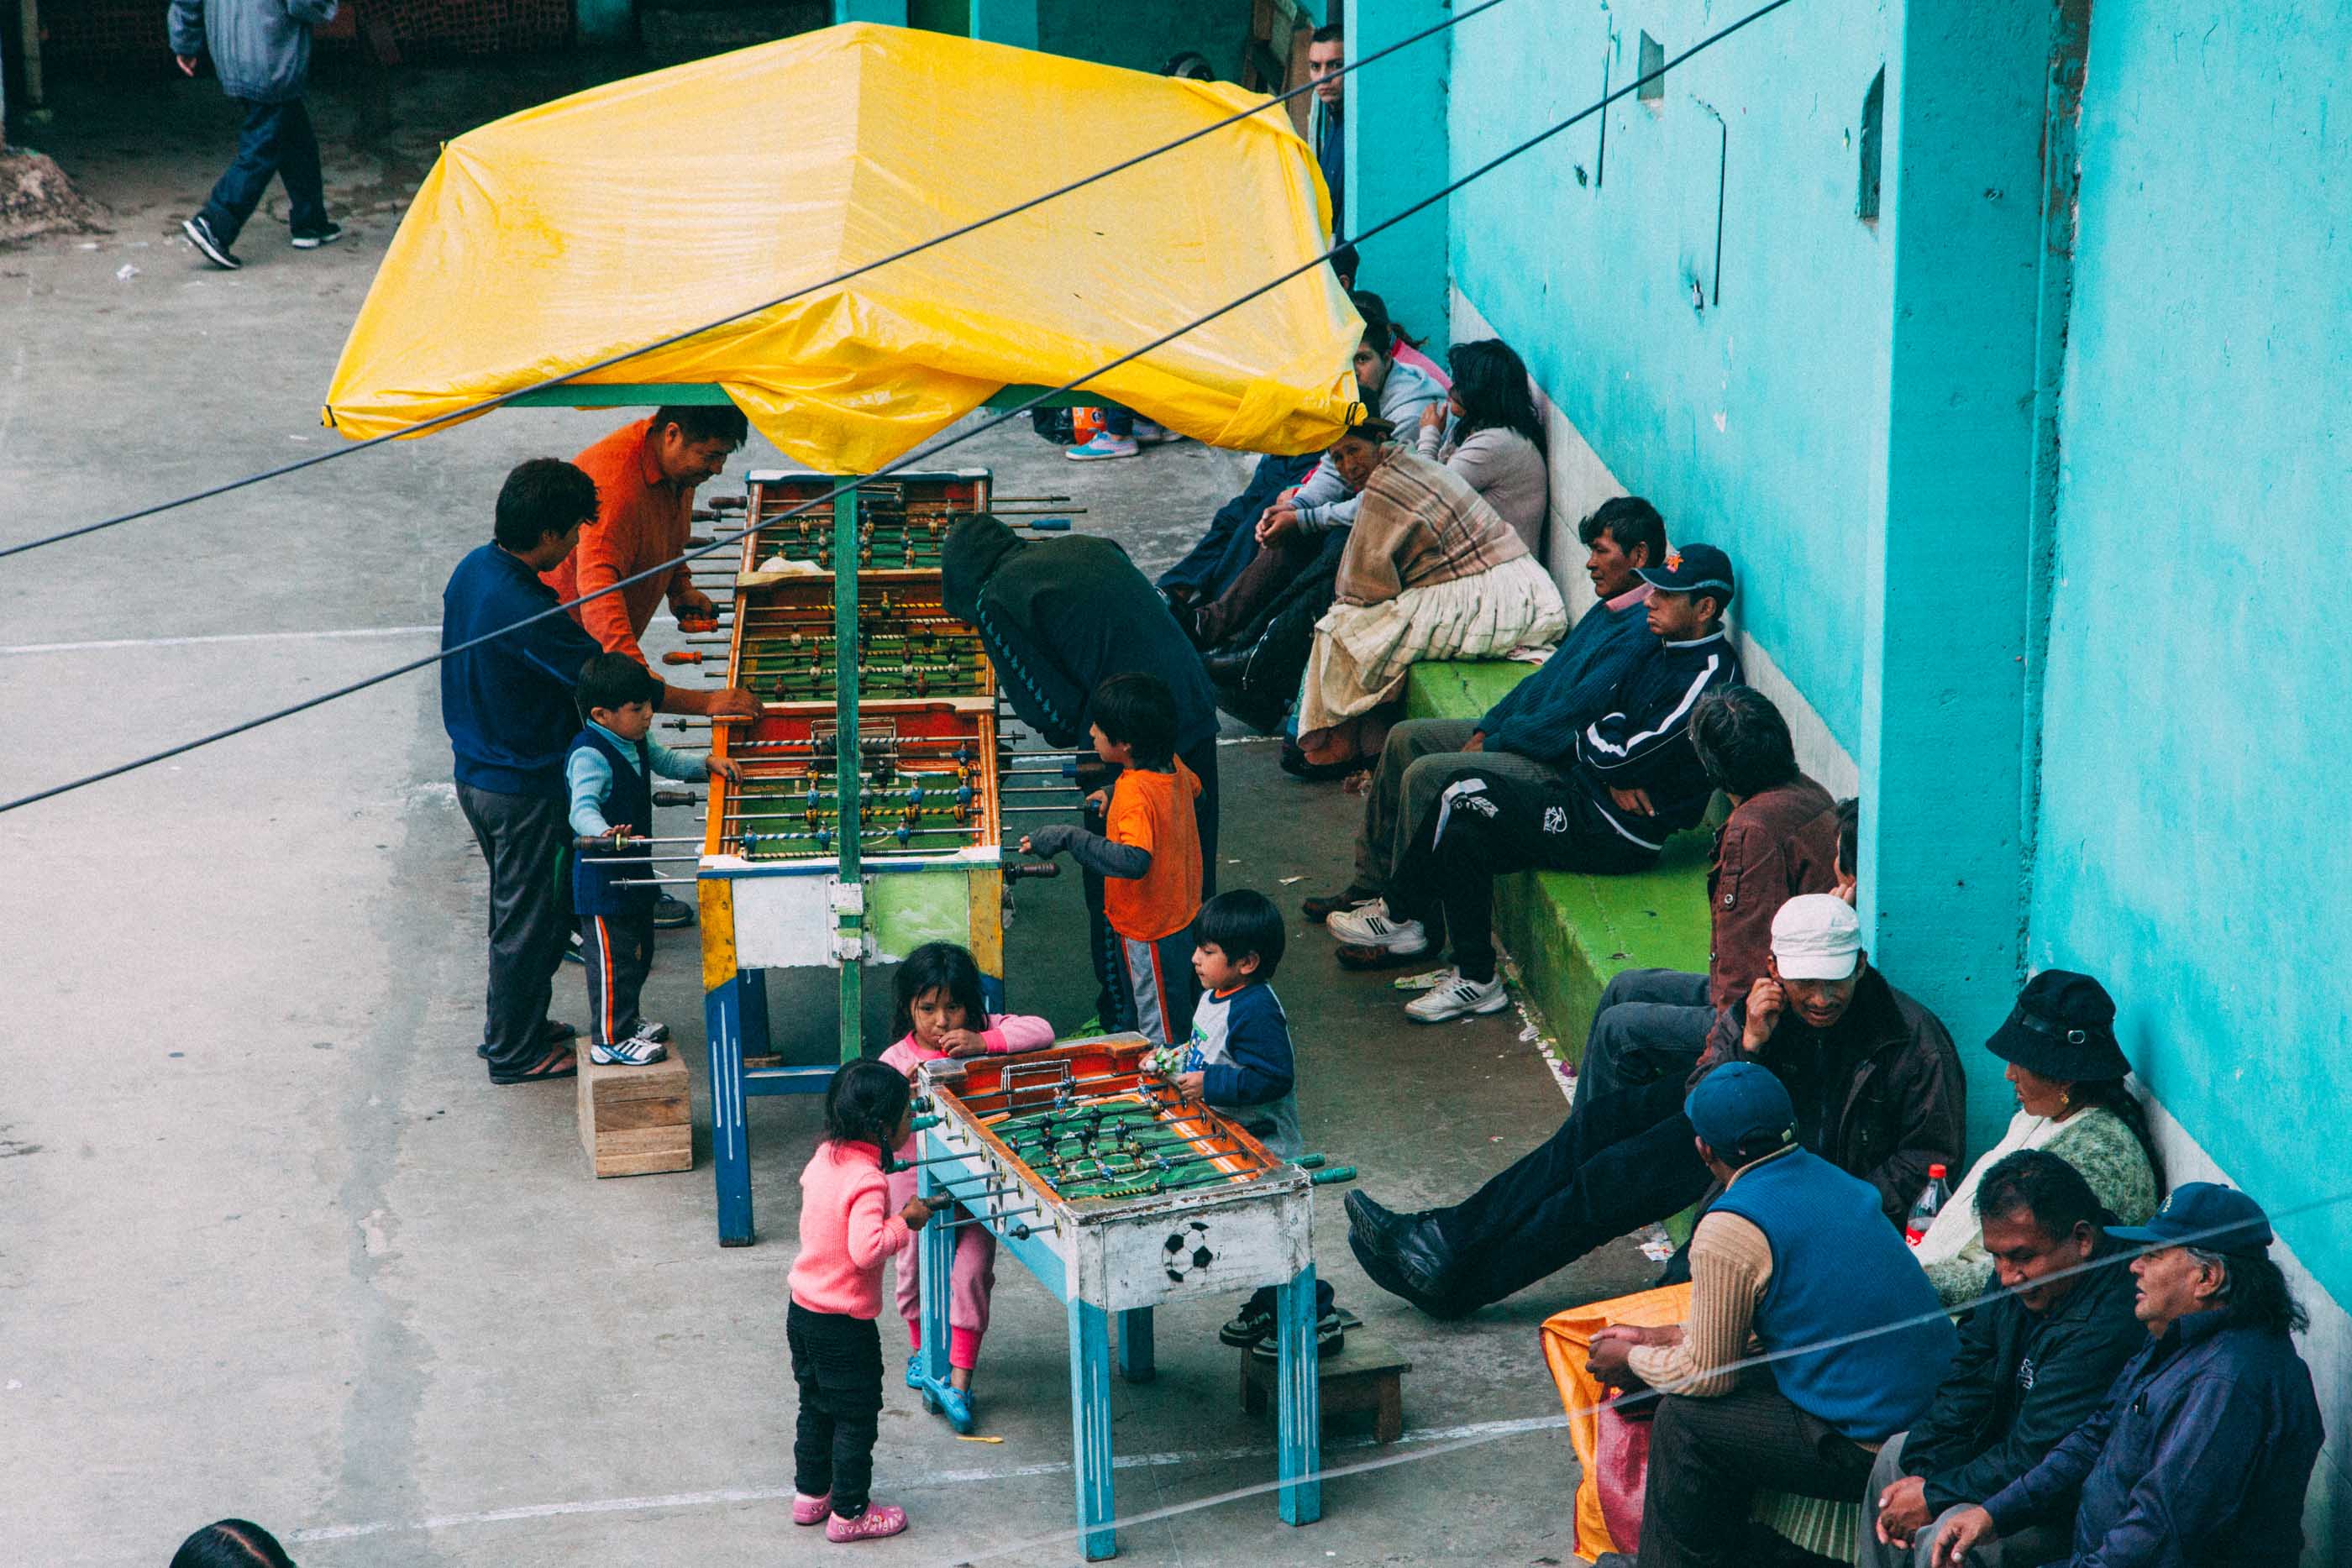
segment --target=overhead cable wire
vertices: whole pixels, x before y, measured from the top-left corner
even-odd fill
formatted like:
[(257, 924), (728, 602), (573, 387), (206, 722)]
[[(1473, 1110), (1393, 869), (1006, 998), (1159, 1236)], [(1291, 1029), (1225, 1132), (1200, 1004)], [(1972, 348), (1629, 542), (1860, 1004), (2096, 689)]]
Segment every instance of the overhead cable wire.
[[(432, 417), (401, 430), (353, 442), (176, 497), (0, 549), (0, 559), (82, 537), (301, 471), (488, 413), (520, 398), (546, 392), (824, 290), (1027, 212), (1278, 107), (1319, 85), (1312, 79), (1258, 104), (1003, 210), (760, 303), (600, 360)], [(1341, 68), (1330, 76), (1343, 77), (1445, 31), (1507, 1), (1480, 2)]]
[[(1433, 1458), (1538, 1431), (1558, 1429), (1550, 1423), (1537, 1427), (1513, 1426), (1507, 1430), (1474, 1432), (1403, 1452), (1391, 1452), (1363, 1460), (1318, 1469), (1299, 1478), (1252, 1483), (1212, 1495), (1121, 1516), (1091, 1526), (1032, 1536), (975, 1550), (959, 1549), (940, 1568), (968, 1564), (1067, 1544), (1074, 1535), (1129, 1528), (1280, 1490), (1305, 1482), (1320, 1483)], [(1777, 1362), (1838, 1350), (1875, 1338), (1950, 1318), (1996, 1302), (2026, 1288), (2039, 1289), (2105, 1268), (2124, 1266), (2149, 1253), (2215, 1239), (2242, 1229), (2242, 1221), (2195, 1231), (2175, 1240), (2128, 1248), (2035, 1278), (2029, 1287), (1997, 1287), (1971, 1300), (1864, 1329), (1748, 1356), (1710, 1370), (1709, 1378), (1771, 1366)], [(1560, 1422), (1655, 1401), (1675, 1389), (1646, 1387), (1626, 1390), (1594, 1404), (1568, 1409)], [(2272, 1223), (2352, 1200), (2350, 1191), (2267, 1213)]]
[[(1180, 328), (958, 433), (919, 447), (866, 476), (857, 476), (743, 530), (694, 549), (595, 591), (469, 640), (244, 721), (79, 778), (0, 802), (0, 815), (148, 767), (345, 697), (478, 647), (521, 628), (656, 576), (666, 575), (680, 564), (736, 545), (743, 537), (819, 508), (877, 480), (914, 468), (952, 447), (1012, 421), (1108, 371), (1154, 351), (1328, 262), (1339, 247), (1335, 246)], [(1369, 238), (1405, 221), (1667, 73), (1669, 69), (1792, 2), (1769, 1), (1710, 35), (1653, 70), (1508, 149), (1426, 196), (1358, 233), (1356, 239)]]

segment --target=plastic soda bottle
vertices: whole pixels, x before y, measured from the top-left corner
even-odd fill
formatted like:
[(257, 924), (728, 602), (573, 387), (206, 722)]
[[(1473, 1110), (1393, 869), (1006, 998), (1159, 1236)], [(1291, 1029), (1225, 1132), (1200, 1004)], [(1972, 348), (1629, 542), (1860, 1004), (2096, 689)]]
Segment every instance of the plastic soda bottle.
[(1940, 1163), (1930, 1165), (1928, 1181), (1913, 1208), (1906, 1227), (1906, 1241), (1915, 1248), (1921, 1244), (1936, 1218), (1949, 1198), (1950, 1191), (1947, 1178), (1947, 1166)]

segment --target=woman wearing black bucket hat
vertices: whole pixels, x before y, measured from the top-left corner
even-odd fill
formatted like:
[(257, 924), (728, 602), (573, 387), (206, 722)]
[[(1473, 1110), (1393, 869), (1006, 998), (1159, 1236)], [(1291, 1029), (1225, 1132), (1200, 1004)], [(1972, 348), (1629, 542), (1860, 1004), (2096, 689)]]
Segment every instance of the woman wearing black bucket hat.
[(2029, 979), (2008, 1018), (1987, 1042), (1990, 1051), (2010, 1063), (2006, 1073), (2021, 1106), (2000, 1141), (1975, 1162), (1919, 1244), (1917, 1256), (1947, 1305), (1970, 1299), (1983, 1291), (1993, 1263), (1982, 1246), (1973, 1198), (1980, 1177), (1996, 1161), (2021, 1149), (2041, 1148), (2075, 1167), (2119, 1224), (2139, 1224), (2154, 1211), (2164, 1192), (2161, 1166), (2149, 1133), (2145, 1111), (2124, 1081), (2130, 1068), (2113, 1034), (2116, 1004), (2100, 982), (2086, 975), (2053, 968)]

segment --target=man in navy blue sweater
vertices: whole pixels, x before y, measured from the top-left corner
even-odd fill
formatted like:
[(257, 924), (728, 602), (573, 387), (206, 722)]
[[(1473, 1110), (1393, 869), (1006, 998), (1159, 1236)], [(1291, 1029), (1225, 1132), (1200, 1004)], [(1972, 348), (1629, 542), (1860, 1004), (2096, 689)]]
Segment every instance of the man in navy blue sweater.
[(1375, 967), (1421, 955), (1441, 931), (1452, 937), (1455, 970), (1405, 1009), (1416, 1023), (1497, 1011), (1508, 1005), (1507, 991), (1496, 968), (1491, 904), (1496, 875), (1529, 867), (1621, 874), (1654, 864), (1668, 836), (1699, 823), (1714, 790), (1689, 737), (1689, 716), (1706, 692), (1741, 682), (1740, 664), (1723, 630), (1722, 616), (1734, 592), (1731, 561), (1716, 547), (1692, 543), (1640, 571), (1653, 591), (1645, 613), (1655, 642), (1576, 738), (1573, 768), (1557, 780), (1528, 782), (1499, 770), (1470, 770), (1446, 787), (1420, 821), (1382, 906), (1335, 913), (1326, 921), (1353, 967)]
[(1578, 536), (1588, 550), (1585, 569), (1597, 599), (1543, 665), (1518, 684), (1476, 722), (1441, 718), (1406, 720), (1391, 728), (1366, 795), (1364, 820), (1355, 843), (1355, 873), (1343, 892), (1307, 898), (1302, 907), (1309, 921), (1322, 922), (1336, 911), (1359, 909), (1383, 900), (1411, 831), (1422, 821), (1445, 788), (1476, 772), (1540, 784), (1562, 782), (1572, 767), (1578, 733), (1600, 714), (1620, 680), (1656, 644), (1644, 612), (1651, 591), (1638, 573), (1665, 557), (1664, 524), (1654, 506), (1638, 497), (1620, 497), (1605, 503), (1579, 524)]
[(458, 801), (491, 873), (488, 1013), (482, 1046), (492, 1083), (509, 1084), (573, 1077), (576, 1071), (570, 1028), (547, 1019), (552, 980), (567, 944), (571, 919), (559, 873), (570, 841), (565, 761), (581, 721), (573, 692), (583, 663), (602, 651), (597, 640), (558, 609), (559, 597), (539, 576), (563, 561), (598, 510), (595, 486), (586, 474), (570, 463), (545, 458), (523, 462), (508, 476), (497, 501), (493, 539), (461, 560), (444, 591), (443, 649), (503, 631), (493, 642), (446, 658), (440, 665), (442, 712), (453, 749)]

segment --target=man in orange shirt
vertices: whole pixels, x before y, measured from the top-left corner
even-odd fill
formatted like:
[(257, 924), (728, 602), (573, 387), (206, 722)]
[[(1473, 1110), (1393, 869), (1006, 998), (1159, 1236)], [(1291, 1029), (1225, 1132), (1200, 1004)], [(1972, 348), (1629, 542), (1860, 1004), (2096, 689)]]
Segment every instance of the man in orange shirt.
[[(595, 483), (599, 509), (572, 554), (541, 578), (566, 602), (648, 571), (653, 574), (571, 609), (570, 614), (608, 652), (621, 653), (650, 666), (638, 643), (665, 596), (682, 623), (712, 622), (718, 612), (715, 603), (693, 585), (688, 564), (678, 559), (688, 548), (695, 489), (721, 472), (730, 455), (748, 438), (748, 423), (739, 409), (726, 404), (666, 406), (592, 444), (574, 462)], [(740, 688), (693, 689), (665, 683), (660, 712), (756, 719), (761, 706), (752, 693)], [(692, 924), (692, 907), (666, 894), (658, 901), (656, 925), (673, 928)]]

